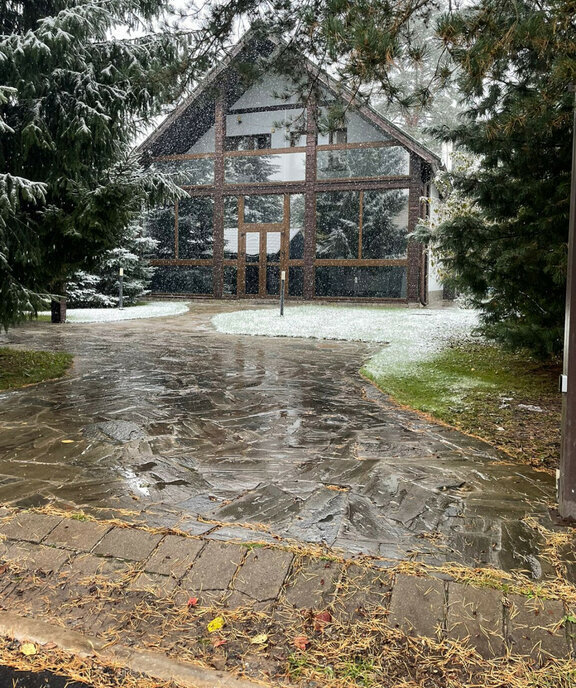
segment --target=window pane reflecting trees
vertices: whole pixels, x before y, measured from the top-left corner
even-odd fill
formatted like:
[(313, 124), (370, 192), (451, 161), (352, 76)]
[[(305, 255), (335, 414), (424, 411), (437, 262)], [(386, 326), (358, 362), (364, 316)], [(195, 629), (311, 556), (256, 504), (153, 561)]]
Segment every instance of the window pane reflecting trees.
[(349, 259), (358, 257), (359, 235), (359, 192), (347, 191), (337, 191), (316, 194), (316, 257), (324, 259)]
[(408, 189), (395, 189), (382, 191), (365, 191), (363, 195), (362, 254), (362, 259), (398, 259), (405, 258), (407, 253), (408, 213)]
[(212, 257), (213, 251), (213, 200), (209, 198), (191, 198), (178, 200), (178, 256), (182, 259), (204, 259)]

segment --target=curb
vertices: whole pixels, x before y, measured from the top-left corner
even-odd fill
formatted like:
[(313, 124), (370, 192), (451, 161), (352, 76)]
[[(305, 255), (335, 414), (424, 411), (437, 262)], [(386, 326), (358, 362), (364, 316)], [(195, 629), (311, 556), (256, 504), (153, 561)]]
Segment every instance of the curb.
[(263, 683), (241, 678), (227, 672), (207, 669), (169, 658), (162, 654), (130, 648), (123, 645), (110, 645), (99, 639), (33, 619), (22, 617), (9, 612), (0, 612), (0, 635), (22, 642), (32, 642), (40, 646), (50, 642), (55, 644), (59, 650), (81, 657), (93, 657), (104, 664), (112, 664), (135, 673), (144, 674), (153, 679), (176, 683), (183, 688), (262, 688)]

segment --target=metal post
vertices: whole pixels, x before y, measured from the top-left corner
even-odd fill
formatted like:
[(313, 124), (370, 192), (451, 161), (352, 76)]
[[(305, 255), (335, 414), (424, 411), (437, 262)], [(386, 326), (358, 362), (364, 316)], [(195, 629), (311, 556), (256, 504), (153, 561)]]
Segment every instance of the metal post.
[(286, 272), (281, 270), (280, 298), (280, 316), (284, 316), (284, 308), (285, 288), (285, 280)]
[(124, 272), (123, 267), (119, 267), (119, 309), (122, 310), (123, 308), (123, 280)]
[(563, 404), (562, 413), (562, 434), (559, 479), (559, 512), (562, 517), (568, 519), (576, 519), (576, 277), (574, 273), (576, 266), (576, 105), (576, 86), (572, 85), (570, 89), (575, 95), (572, 140), (572, 163), (567, 272), (563, 372), (561, 379), (561, 387)]

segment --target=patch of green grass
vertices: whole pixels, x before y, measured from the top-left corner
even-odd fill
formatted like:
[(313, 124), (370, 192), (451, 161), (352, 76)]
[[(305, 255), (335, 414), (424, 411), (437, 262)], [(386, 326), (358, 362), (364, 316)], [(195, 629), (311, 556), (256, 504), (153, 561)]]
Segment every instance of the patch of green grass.
[(293, 653), (288, 658), (289, 676), (294, 679), (306, 677), (312, 674), (323, 676), (330, 679), (339, 679), (345, 681), (346, 685), (359, 686), (366, 688), (371, 688), (377, 685), (377, 673), (375, 665), (369, 658), (354, 657), (340, 663), (336, 666), (319, 664), (316, 657), (309, 657), (307, 653)]
[(352, 680), (358, 685), (368, 687), (375, 685), (376, 675), (376, 669), (373, 662), (368, 659), (356, 657), (352, 660), (345, 663), (341, 673), (343, 677)]
[(61, 377), (69, 368), (72, 362), (72, 357), (69, 353), (19, 350), (8, 348), (0, 348), (0, 390), (13, 389), (36, 383)]
[(507, 450), (512, 454), (535, 465), (555, 466), (557, 459), (561, 399), (557, 391), (558, 365), (544, 364), (521, 353), (511, 353), (493, 345), (475, 343), (451, 346), (427, 359), (416, 362), (410, 367), (403, 366), (401, 370), (374, 370), (369, 362), (362, 372), (399, 403), (419, 410), (471, 434), (475, 434)]
[(305, 670), (313, 665), (305, 654), (293, 653), (287, 659), (287, 664), (290, 676), (293, 678), (300, 678), (305, 672)]
[(83, 522), (91, 520), (87, 515), (82, 512), (76, 512), (70, 515), (71, 519)]

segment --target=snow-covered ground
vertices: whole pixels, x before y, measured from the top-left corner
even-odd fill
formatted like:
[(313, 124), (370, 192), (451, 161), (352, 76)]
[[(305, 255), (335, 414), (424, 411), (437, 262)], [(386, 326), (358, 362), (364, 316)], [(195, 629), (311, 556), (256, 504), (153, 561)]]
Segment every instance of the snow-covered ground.
[[(117, 308), (94, 308), (72, 309), (67, 309), (67, 321), (71, 322), (82, 323), (96, 322), (100, 323), (134, 319), (174, 316), (188, 312), (189, 308), (188, 304), (179, 302), (150, 302), (145, 305), (128, 307), (121, 310)], [(39, 314), (42, 315), (50, 315), (50, 311), (46, 311)]]
[(349, 307), (313, 305), (286, 307), (284, 317), (280, 316), (277, 309), (247, 310), (218, 314), (211, 321), (220, 333), (313, 338), (388, 343), (385, 347), (371, 359), (366, 368), (372, 375), (393, 365), (396, 370), (429, 357), (446, 346), (449, 341), (462, 341), (472, 336), (472, 331), (478, 324), (477, 312), (468, 309), (450, 308), (429, 310), (425, 309), (378, 307)]

